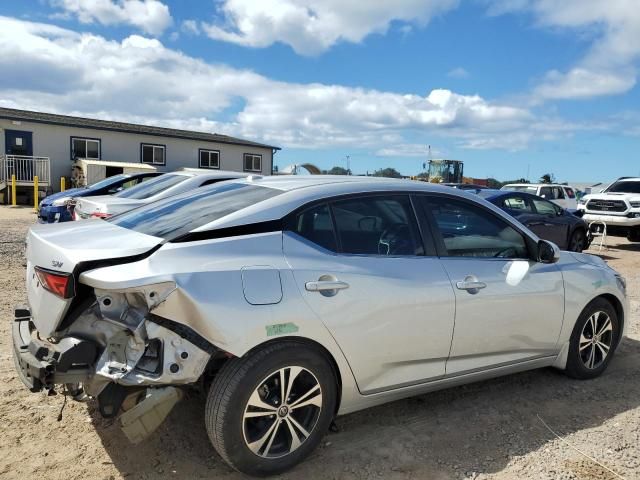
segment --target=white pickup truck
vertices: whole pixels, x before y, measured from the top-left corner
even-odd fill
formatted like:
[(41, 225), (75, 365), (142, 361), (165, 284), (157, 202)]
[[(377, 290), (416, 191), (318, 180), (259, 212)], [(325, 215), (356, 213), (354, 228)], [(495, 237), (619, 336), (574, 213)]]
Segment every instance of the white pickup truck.
[(583, 218), (588, 224), (595, 221), (605, 223), (607, 227), (607, 235), (622, 236), (633, 242), (640, 242), (640, 177), (622, 177), (614, 182), (600, 193), (590, 194), (581, 198), (578, 203), (578, 211), (583, 213)]

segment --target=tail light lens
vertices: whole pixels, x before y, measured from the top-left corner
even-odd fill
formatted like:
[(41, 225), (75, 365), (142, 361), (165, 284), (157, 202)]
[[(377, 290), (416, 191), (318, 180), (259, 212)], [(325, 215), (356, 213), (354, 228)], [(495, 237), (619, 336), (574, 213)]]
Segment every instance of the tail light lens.
[(48, 291), (63, 299), (72, 298), (75, 293), (74, 282), (72, 274), (55, 272), (38, 267), (35, 267), (35, 272), (41, 285)]
[(112, 214), (97, 212), (96, 212), (89, 215), (93, 218), (100, 218), (104, 219), (108, 218), (112, 216)]

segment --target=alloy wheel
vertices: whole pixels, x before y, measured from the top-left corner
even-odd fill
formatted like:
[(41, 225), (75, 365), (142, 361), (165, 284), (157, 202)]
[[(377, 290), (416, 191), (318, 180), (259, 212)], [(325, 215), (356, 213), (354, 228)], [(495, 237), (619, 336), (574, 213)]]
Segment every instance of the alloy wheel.
[(322, 409), (322, 389), (316, 377), (311, 371), (299, 366), (287, 366), (272, 373), (262, 380), (250, 396), (243, 414), (243, 434), (246, 445), (255, 454), (264, 458), (278, 458), (294, 452), (308, 439), (316, 425)]
[(580, 337), (579, 346), (579, 354), (582, 361), (586, 368), (593, 370), (599, 368), (604, 362), (608, 356), (612, 346), (613, 340), (613, 327), (611, 319), (608, 314), (602, 311), (599, 311), (592, 314), (588, 319), (583, 327)]

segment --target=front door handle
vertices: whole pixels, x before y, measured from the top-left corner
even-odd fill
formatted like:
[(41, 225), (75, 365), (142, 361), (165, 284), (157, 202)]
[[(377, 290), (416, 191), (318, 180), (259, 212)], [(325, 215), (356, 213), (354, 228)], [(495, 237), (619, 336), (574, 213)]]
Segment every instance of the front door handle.
[(305, 289), (310, 292), (318, 292), (327, 297), (334, 296), (341, 290), (349, 288), (349, 284), (347, 282), (341, 281), (330, 275), (323, 275), (316, 281), (305, 282)]
[(461, 290), (465, 290), (471, 294), (476, 294), (479, 290), (487, 287), (486, 283), (480, 281), (474, 276), (470, 275), (465, 277), (464, 281), (459, 281), (456, 283), (456, 287)]

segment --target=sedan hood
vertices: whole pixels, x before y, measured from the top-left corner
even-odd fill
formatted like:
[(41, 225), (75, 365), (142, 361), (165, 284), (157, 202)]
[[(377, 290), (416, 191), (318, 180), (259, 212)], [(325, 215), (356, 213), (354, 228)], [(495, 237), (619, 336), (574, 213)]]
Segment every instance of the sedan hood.
[(579, 262), (600, 267), (607, 267), (606, 262), (600, 257), (595, 255), (582, 253), (570, 252), (563, 252), (563, 254), (567, 253), (566, 254), (572, 257)]
[(162, 239), (126, 229), (98, 219), (83, 222), (37, 225), (30, 227), (27, 237), (27, 273), (26, 277), (28, 300), (34, 323), (39, 331), (46, 336), (52, 335), (66, 314), (73, 298), (63, 299), (44, 289), (35, 272), (36, 267), (53, 272), (72, 273), (81, 264), (93, 261), (103, 261), (107, 262), (147, 253), (161, 243)]
[(75, 207), (78, 214), (88, 216), (95, 213), (109, 214), (113, 215), (130, 210), (144, 204), (142, 200), (118, 197), (107, 195), (100, 196), (97, 196), (79, 199)]

